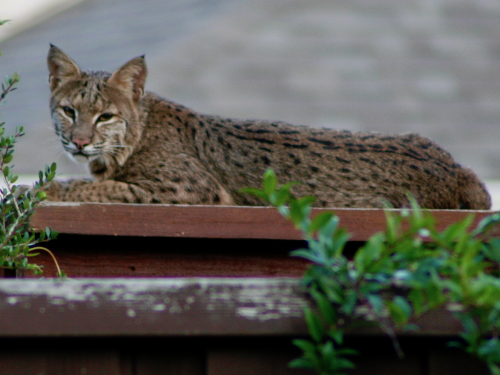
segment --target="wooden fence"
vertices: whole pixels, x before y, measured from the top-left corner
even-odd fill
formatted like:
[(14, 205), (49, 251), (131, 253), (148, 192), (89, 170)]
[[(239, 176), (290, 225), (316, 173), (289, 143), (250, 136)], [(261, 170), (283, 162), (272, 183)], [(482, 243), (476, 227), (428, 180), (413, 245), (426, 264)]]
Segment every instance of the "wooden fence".
[[(47, 244), (71, 279), (62, 282), (50, 280), (16, 279), (6, 271), (0, 288), (0, 374), (157, 374), (194, 375), (307, 374), (311, 372), (287, 368), (287, 363), (300, 354), (290, 340), (307, 335), (302, 309), (310, 303), (298, 280), (308, 265), (306, 261), (288, 256), (289, 251), (304, 246), (299, 233), (273, 209), (262, 207), (230, 207), (94, 204), (46, 204), (38, 210), (32, 222), (35, 228), (51, 227), (61, 233), (58, 239)], [(445, 347), (447, 340), (455, 336), (461, 327), (447, 311), (438, 311), (420, 318), (421, 331), (403, 334), (401, 339), (406, 358), (398, 359), (388, 338), (376, 330), (359, 327), (348, 332), (347, 345), (358, 349), (362, 354), (354, 359), (358, 367), (349, 374), (463, 375), (488, 373), (481, 364), (459, 351)], [(385, 228), (384, 210), (337, 209), (342, 224), (353, 235), (347, 249), (353, 252), (374, 233)], [(433, 212), (442, 228), (468, 215), (470, 211), (439, 211)], [(55, 268), (50, 257), (42, 253), (35, 261), (44, 266), (46, 277), (55, 276)], [(474, 212), (476, 222), (492, 212)]]

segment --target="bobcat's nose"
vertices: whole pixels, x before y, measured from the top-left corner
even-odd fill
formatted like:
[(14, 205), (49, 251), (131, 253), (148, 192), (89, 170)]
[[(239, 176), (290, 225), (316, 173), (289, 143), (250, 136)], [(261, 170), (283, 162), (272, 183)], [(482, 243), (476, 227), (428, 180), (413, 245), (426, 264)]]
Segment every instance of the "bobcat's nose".
[(73, 138), (72, 141), (76, 146), (78, 149), (79, 150), (83, 150), (84, 147), (91, 143), (91, 139), (89, 138)]

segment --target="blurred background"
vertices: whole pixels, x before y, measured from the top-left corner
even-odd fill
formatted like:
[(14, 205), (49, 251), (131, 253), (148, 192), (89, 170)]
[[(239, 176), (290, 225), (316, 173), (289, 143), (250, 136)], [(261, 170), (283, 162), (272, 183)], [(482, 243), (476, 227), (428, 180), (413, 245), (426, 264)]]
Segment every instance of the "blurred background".
[(34, 174), (55, 160), (61, 176), (86, 174), (86, 169), (67, 158), (53, 132), (50, 118), (46, 58), (50, 42), (60, 47), (84, 69), (113, 71), (133, 57), (144, 54), (150, 71), (146, 89), (203, 113), (239, 118), (279, 120), (317, 127), (396, 133), (416, 132), (428, 137), (449, 150), (459, 163), (469, 166), (483, 179), (494, 196), (498, 196), (500, 176), (499, 160), (500, 116), (500, 0), (140, 0), (0, 0), (0, 19), (12, 19), (10, 25), (0, 27), (0, 74), (5, 76), (17, 72), (22, 77), (17, 89), (0, 109), (1, 119), (12, 132), (17, 124), (25, 127), (27, 135), (19, 142), (15, 156), (16, 172), (28, 175)]

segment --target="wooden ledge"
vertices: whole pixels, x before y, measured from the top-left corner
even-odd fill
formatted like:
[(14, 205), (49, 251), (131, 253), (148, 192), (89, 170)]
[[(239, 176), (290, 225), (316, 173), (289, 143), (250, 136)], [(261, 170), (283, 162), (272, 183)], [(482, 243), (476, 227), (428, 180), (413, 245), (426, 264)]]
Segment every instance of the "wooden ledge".
[[(58, 203), (48, 203), (39, 207), (32, 220), (32, 226), (39, 230), (48, 227), (65, 234), (103, 235), (118, 236), (206, 238), (263, 239), (301, 240), (301, 233), (279, 215), (276, 209), (268, 207), (224, 206), (143, 205), (139, 204)], [(385, 217), (383, 209), (314, 209), (313, 214), (325, 211), (333, 211), (340, 217), (341, 223), (352, 235), (351, 241), (366, 241), (369, 237), (385, 228)], [(490, 211), (445, 210), (431, 210), (437, 219), (438, 227), (443, 228), (470, 215), (474, 214), (476, 223), (494, 212)]]
[[(0, 280), (0, 337), (103, 336), (230, 336), (236, 335), (257, 336), (299, 336), (308, 334), (302, 310), (309, 304), (299, 280), (287, 278), (180, 278), (176, 279), (87, 279), (59, 281), (43, 280)], [(456, 335), (460, 330), (460, 325), (448, 311), (440, 310), (428, 315), (416, 322), (421, 327), (420, 331), (404, 334), (412, 336), (439, 335)], [(348, 332), (352, 335), (381, 335), (380, 330), (359, 326)]]
[[(58, 239), (45, 244), (55, 255), (61, 267), (71, 277), (301, 277), (310, 263), (305, 260), (289, 256), (290, 251), (303, 247), (301, 233), (289, 222), (282, 218), (275, 208), (267, 207), (151, 205), (127, 204), (97, 204), (93, 203), (59, 204), (50, 203), (40, 207), (33, 218), (32, 225), (40, 230), (48, 226), (61, 233)], [(340, 223), (352, 236), (348, 246), (351, 252), (372, 235), (385, 229), (385, 212), (380, 209), (335, 209), (335, 213), (340, 217)], [(474, 213), (476, 222), (493, 213), (489, 211), (458, 211), (436, 210), (434, 214), (441, 229)], [(43, 252), (33, 261), (43, 266), (45, 275), (49, 277), (55, 276), (55, 265), (49, 255)], [(326, 209), (314, 209), (314, 215)]]

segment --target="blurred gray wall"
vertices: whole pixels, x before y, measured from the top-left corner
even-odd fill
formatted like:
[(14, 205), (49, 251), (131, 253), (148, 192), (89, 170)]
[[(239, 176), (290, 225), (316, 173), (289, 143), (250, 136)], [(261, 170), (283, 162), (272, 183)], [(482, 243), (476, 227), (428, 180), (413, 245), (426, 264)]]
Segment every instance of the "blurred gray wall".
[(22, 82), (0, 111), (11, 129), (18, 124), (25, 125), (28, 134), (19, 146), (16, 159), (17, 173), (35, 173), (46, 164), (56, 159), (63, 173), (84, 173), (82, 167), (67, 161), (51, 129), (45, 59), (50, 42), (65, 50), (83, 69), (114, 70), (131, 58), (145, 53), (150, 72), (147, 89), (201, 112), (239, 118), (264, 118), (314, 126), (395, 133), (418, 132), (436, 141), (450, 151), (460, 163), (470, 166), (484, 179), (499, 179), (500, 101), (500, 0), (176, 0), (168, 1), (140, 0), (87, 0), (73, 8), (4, 42), (0, 59), (0, 73), (4, 75), (16, 71), (22, 76)]

